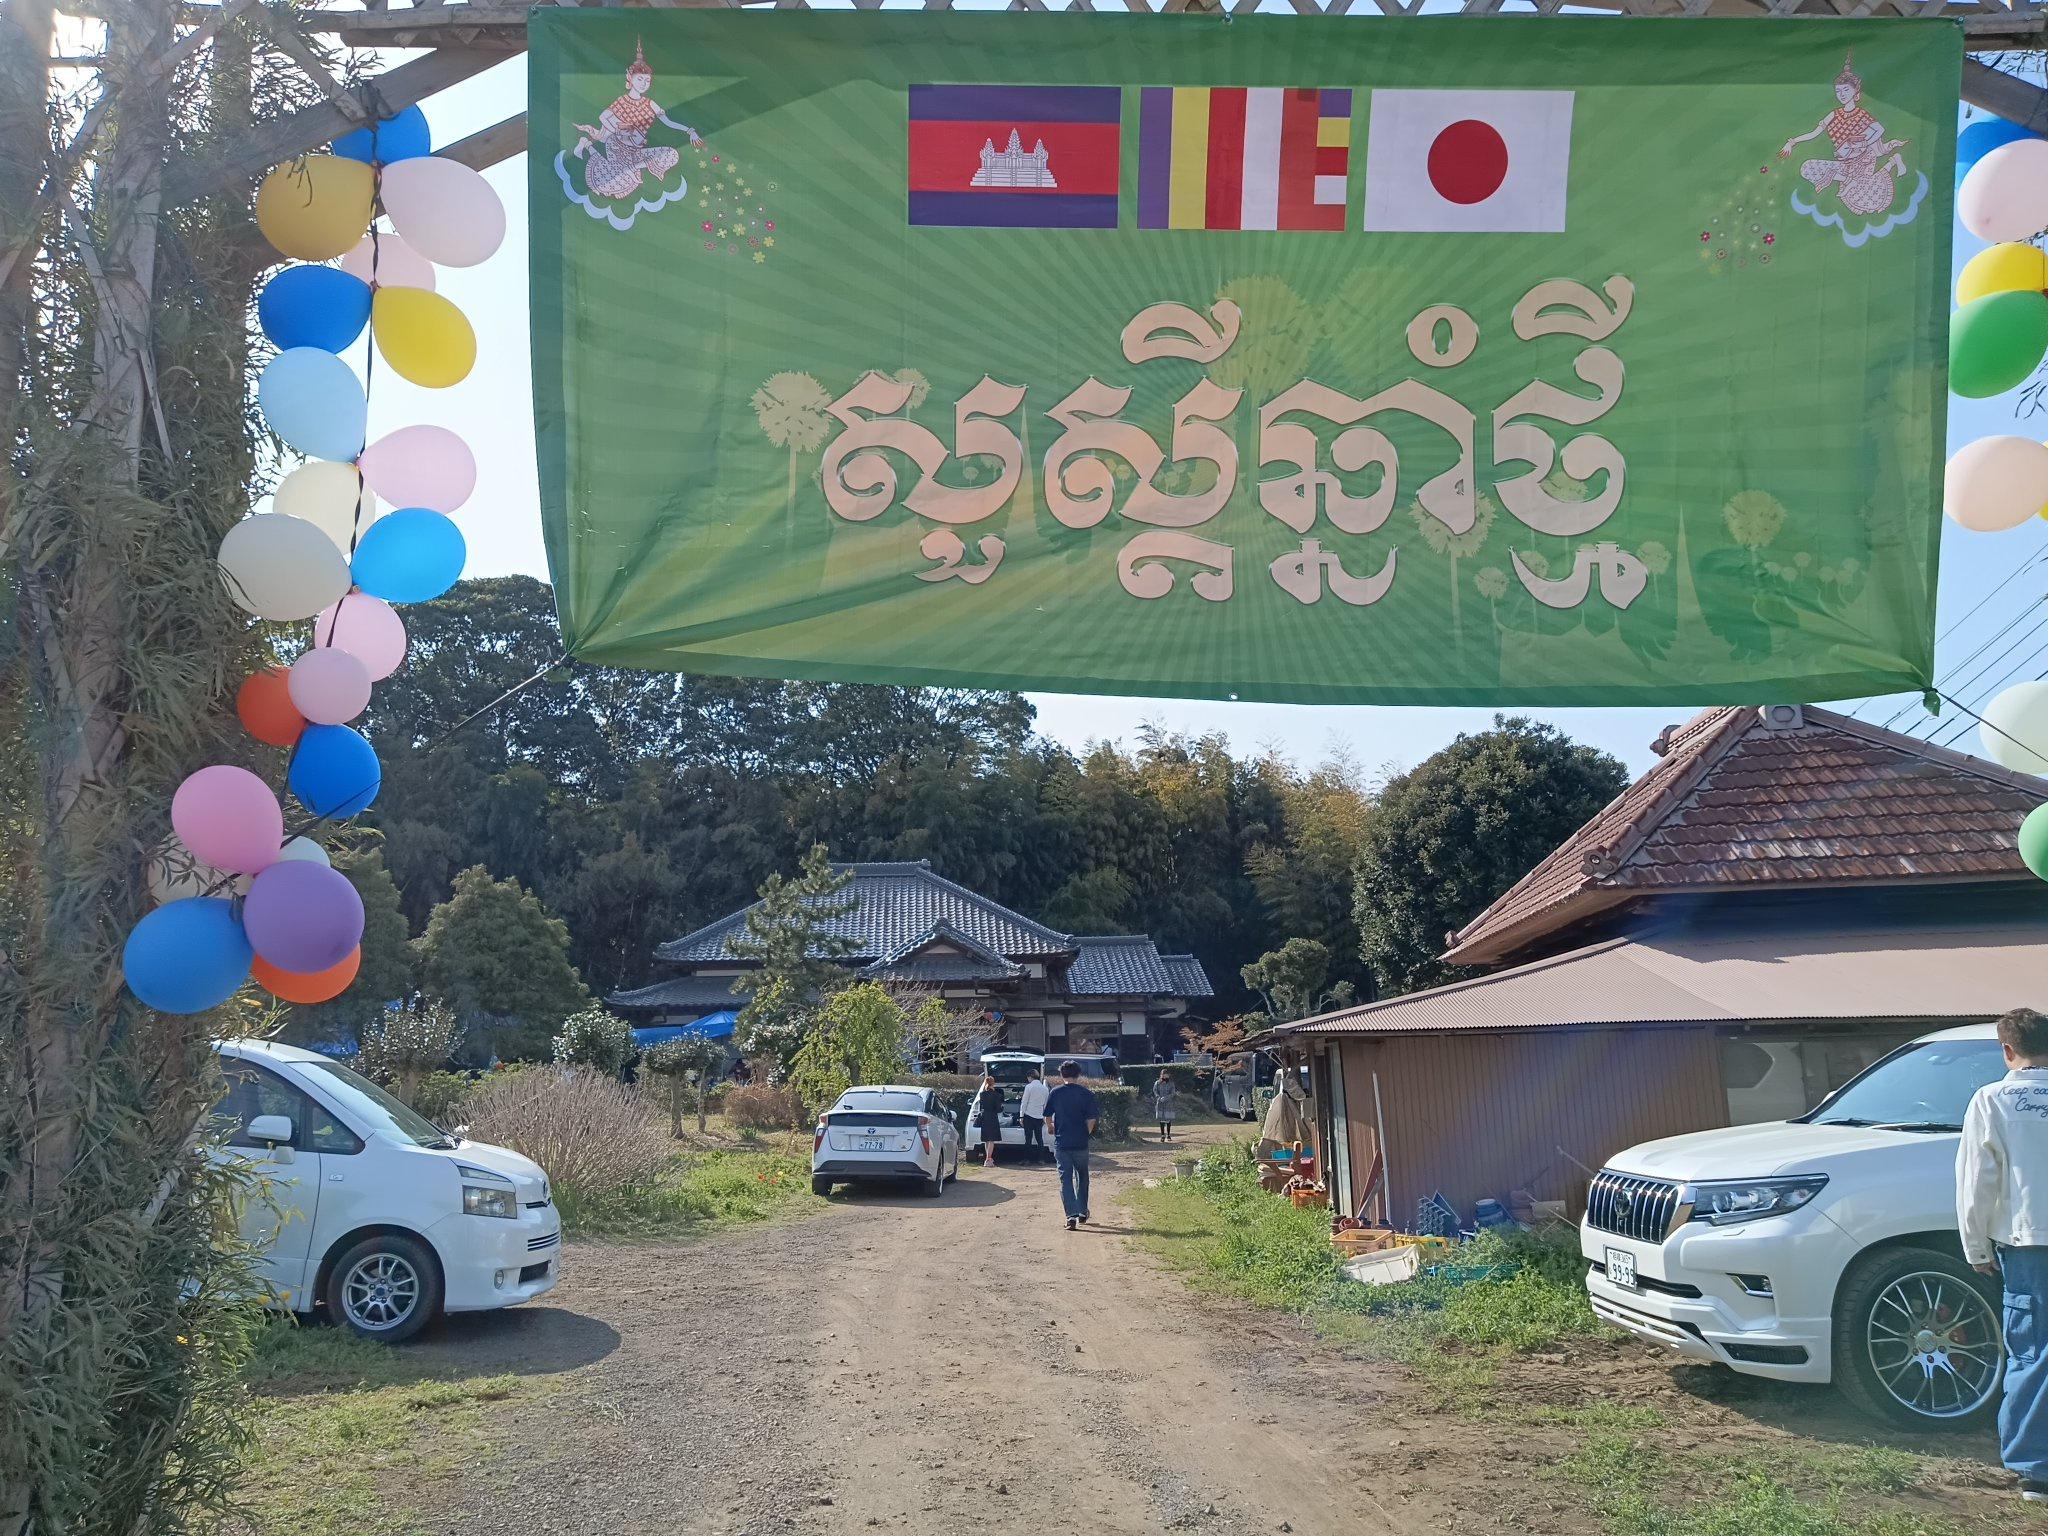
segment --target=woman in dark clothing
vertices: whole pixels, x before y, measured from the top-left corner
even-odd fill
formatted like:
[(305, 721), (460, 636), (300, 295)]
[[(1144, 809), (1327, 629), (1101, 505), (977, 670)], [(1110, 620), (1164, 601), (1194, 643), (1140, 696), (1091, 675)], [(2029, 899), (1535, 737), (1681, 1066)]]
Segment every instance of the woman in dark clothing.
[(1002, 1089), (991, 1074), (986, 1071), (973, 1107), (973, 1117), (982, 1137), (982, 1164), (988, 1167), (994, 1163), (995, 1148), (1002, 1140), (1001, 1110), (1002, 1106)]

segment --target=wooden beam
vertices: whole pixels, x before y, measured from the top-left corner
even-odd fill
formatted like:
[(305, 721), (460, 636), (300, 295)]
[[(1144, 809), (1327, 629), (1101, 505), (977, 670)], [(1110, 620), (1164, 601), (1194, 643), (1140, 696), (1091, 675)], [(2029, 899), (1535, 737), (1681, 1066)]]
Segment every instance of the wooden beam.
[[(253, 176), (312, 151), (351, 130), (356, 125), (337, 103), (328, 100), (259, 125), (249, 133), (224, 145), (175, 160), (164, 169), (163, 188), (166, 204), (176, 205)], [(350, 89), (358, 102), (373, 115), (390, 115), (483, 71), (512, 55), (505, 48), (449, 48), (403, 63)]]
[(438, 155), (458, 161), (480, 171), (526, 152), (528, 144), (528, 122), (526, 113), (521, 113), (436, 151)]
[(1983, 109), (2038, 133), (2048, 134), (2048, 89), (1992, 68), (1973, 58), (1963, 62), (1962, 98)]

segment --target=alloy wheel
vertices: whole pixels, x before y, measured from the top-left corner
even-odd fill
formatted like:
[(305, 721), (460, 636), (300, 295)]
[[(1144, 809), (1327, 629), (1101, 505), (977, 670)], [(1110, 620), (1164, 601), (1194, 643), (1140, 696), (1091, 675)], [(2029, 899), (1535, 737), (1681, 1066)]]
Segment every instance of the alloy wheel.
[(1878, 1383), (1903, 1407), (1915, 1415), (1936, 1419), (1962, 1418), (1979, 1408), (1998, 1389), (2003, 1348), (1999, 1323), (1979, 1290), (1957, 1276), (1936, 1270), (1917, 1270), (1897, 1277), (1873, 1298), (1865, 1324), (1865, 1347)]
[(384, 1332), (401, 1325), (419, 1304), (421, 1287), (418, 1272), (401, 1254), (382, 1252), (365, 1256), (347, 1273), (341, 1288), (342, 1306), (350, 1322), (365, 1332)]

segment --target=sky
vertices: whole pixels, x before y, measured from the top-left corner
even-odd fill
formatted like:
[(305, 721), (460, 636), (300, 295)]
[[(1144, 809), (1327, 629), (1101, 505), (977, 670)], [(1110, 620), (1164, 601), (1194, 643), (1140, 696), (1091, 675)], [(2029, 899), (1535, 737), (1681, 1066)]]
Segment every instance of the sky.
[[(496, 257), (474, 269), (441, 269), (440, 289), (470, 317), (478, 332), (478, 362), (468, 381), (450, 390), (423, 390), (378, 370), (371, 407), (370, 437), (413, 422), (437, 422), (461, 434), (477, 453), (479, 487), (462, 515), (473, 577), (522, 573), (546, 579), (534, 455), (526, 301), (526, 157), (522, 155), (486, 173), (508, 210), (508, 236)], [(1494, 712), (1485, 709), (1321, 706), (1033, 694), (1041, 732), (1077, 750), (1096, 739), (1130, 740), (1145, 722), (1192, 733), (1223, 732), (1239, 752), (1272, 747), (1305, 764), (1342, 749), (1371, 774), (1410, 767), (1462, 732), (1486, 728)], [(2048, 672), (2048, 573), (2048, 524), (2038, 520), (1999, 534), (1970, 533), (1943, 519), (1938, 611), (1937, 681), (1975, 708), (2007, 682)], [(520, 55), (424, 103), (437, 145), (449, 143), (524, 109), (526, 60)], [(1665, 725), (1690, 717), (1691, 706), (1661, 708), (1521, 710), (1618, 756), (1637, 774), (1655, 761), (1648, 744)], [(2018, 393), (1990, 401), (1950, 400), (1949, 449), (1996, 432), (2048, 437), (2048, 418), (2027, 419)], [(1976, 752), (1975, 731), (1953, 713), (1934, 721), (1910, 698), (1834, 706)], [(1955, 231), (1955, 266), (1983, 247), (1959, 225)]]

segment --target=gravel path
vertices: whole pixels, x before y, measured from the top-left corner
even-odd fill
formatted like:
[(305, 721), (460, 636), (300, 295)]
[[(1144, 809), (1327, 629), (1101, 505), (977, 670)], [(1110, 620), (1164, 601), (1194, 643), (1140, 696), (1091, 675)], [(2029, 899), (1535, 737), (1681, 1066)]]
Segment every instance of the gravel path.
[(1097, 1155), (1094, 1226), (1066, 1232), (1050, 1166), (971, 1170), (938, 1201), (890, 1193), (841, 1194), (830, 1212), (801, 1222), (696, 1243), (572, 1247), (563, 1286), (541, 1307), (445, 1326), (422, 1353), (458, 1352), (465, 1371), (565, 1374), (556, 1391), (507, 1407), (486, 1476), (408, 1493), (433, 1530), (487, 1536), (570, 1530), (608, 1536), (862, 1532), (1103, 1533), (1441, 1529), (1440, 1515), (1383, 1506), (1366, 1478), (1311, 1450), (1324, 1429), (1368, 1412), (1374, 1399), (1353, 1373), (1330, 1375), (1303, 1362), (1301, 1336), (1284, 1324), (1203, 1306), (1132, 1247), (1116, 1193), (1135, 1178), (1166, 1173), (1167, 1150), (1149, 1145)]

